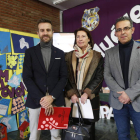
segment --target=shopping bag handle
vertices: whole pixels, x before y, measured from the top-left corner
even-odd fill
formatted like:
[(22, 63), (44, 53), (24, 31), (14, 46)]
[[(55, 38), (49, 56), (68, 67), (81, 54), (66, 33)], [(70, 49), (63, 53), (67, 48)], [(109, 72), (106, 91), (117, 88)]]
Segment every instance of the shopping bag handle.
[[(76, 101), (78, 110), (79, 120), (79, 124), (80, 124), (84, 123), (83, 118), (80, 107), (78, 101), (77, 103)], [(69, 118), (70, 123), (71, 122), (73, 122), (72, 116), (73, 108), (74, 103), (71, 103), (71, 110)]]

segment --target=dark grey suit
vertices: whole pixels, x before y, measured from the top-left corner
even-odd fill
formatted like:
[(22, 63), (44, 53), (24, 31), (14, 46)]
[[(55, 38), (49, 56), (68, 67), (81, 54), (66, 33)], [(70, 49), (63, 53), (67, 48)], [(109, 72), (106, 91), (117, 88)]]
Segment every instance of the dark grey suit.
[(106, 83), (110, 89), (110, 96), (109, 101), (111, 106), (116, 109), (119, 110), (123, 107), (123, 105), (118, 99), (118, 97), (121, 95), (116, 92), (121, 91), (125, 91), (127, 95), (128, 95), (132, 102), (132, 105), (134, 109), (136, 112), (140, 112), (140, 44), (134, 41), (134, 42), (131, 54), (129, 66), (129, 71), (128, 80), (129, 88), (125, 90), (125, 86), (122, 73), (120, 61), (119, 54), (119, 45), (116, 46), (106, 51), (105, 58), (105, 63), (104, 78)]

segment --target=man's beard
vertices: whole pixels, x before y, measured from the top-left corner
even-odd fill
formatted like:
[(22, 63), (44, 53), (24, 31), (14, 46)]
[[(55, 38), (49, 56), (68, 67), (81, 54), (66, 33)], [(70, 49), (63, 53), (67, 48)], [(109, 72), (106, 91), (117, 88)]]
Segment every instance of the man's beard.
[[(40, 38), (42, 42), (49, 42), (51, 39), (52, 38), (48, 35), (44, 35)], [(42, 38), (47, 37), (49, 38), (46, 40)]]

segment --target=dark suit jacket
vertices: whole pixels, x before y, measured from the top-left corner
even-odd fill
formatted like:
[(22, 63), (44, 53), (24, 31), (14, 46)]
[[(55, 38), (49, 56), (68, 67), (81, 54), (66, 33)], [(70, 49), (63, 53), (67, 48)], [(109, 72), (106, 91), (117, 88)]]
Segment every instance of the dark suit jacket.
[(64, 99), (63, 90), (65, 86), (67, 79), (67, 70), (64, 57), (64, 52), (59, 49), (54, 47), (53, 45), (51, 48), (51, 58), (49, 67), (48, 72), (46, 70), (44, 64), (42, 55), (41, 50), (40, 44), (37, 45), (26, 50), (25, 55), (23, 67), (23, 80), (27, 88), (28, 93), (27, 100), (25, 105), (30, 108), (36, 108), (40, 107), (40, 99), (45, 96), (48, 88), (48, 90), (49, 94), (54, 96), (56, 98), (53, 103), (57, 106), (63, 106), (64, 104)]

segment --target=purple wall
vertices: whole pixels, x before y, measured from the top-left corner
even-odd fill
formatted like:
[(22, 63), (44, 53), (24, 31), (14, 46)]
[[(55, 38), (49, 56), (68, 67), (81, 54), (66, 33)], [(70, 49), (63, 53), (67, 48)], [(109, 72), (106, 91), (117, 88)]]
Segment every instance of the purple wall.
[[(90, 9), (95, 7), (99, 7), (100, 9), (98, 13), (99, 17), (99, 25), (92, 31), (91, 32), (94, 42), (99, 46), (101, 42), (107, 47), (105, 48), (99, 47), (102, 49), (102, 53), (109, 47), (108, 43), (104, 40), (105, 36), (109, 36), (108, 37), (111, 41), (113, 44), (113, 46), (109, 45), (112, 47), (116, 44), (112, 39), (111, 36), (111, 32), (112, 32), (111, 28), (114, 23), (115, 23), (116, 19), (122, 16), (127, 13), (130, 18), (134, 20), (134, 19), (137, 15), (137, 22), (139, 23), (135, 23), (136, 21), (136, 19), (135, 18), (134, 26), (136, 29), (134, 34), (133, 37), (134, 40), (140, 40), (140, 0), (94, 0), (94, 1), (69, 9), (63, 12), (63, 32), (72, 32), (82, 26), (82, 22), (81, 22), (83, 14), (85, 9)], [(134, 16), (130, 16), (130, 12), (131, 14), (133, 13), (136, 15)], [(130, 10), (134, 9), (133, 10), (133, 11)]]
[[(111, 47), (113, 47), (117, 42), (114, 41), (112, 35), (111, 37), (111, 32), (114, 37), (114, 28), (112, 31), (111, 29), (117, 18), (118, 18), (126, 14), (127, 13), (129, 17), (133, 20), (134, 24), (135, 30), (133, 37), (134, 40), (139, 40), (140, 42), (140, 0), (95, 0), (92, 2), (90, 2), (70, 9), (63, 12), (63, 32), (73, 32), (77, 29), (82, 26), (82, 18), (85, 9), (89, 9), (97, 7), (100, 8), (99, 13), (98, 11), (99, 19), (99, 25), (92, 31), (91, 32), (93, 39), (96, 45), (95, 47), (97, 51), (100, 51), (104, 57), (104, 51)], [(106, 36), (109, 40), (104, 41)], [(101, 44), (105, 46), (101, 48)]]

